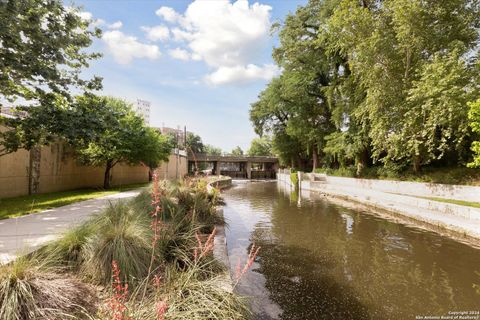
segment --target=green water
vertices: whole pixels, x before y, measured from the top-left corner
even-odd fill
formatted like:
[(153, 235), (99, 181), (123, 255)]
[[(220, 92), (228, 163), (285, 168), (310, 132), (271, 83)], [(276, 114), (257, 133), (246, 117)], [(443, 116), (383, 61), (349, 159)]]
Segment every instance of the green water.
[(228, 222), (227, 240), (230, 263), (233, 271), (239, 259), (244, 262), (251, 242), (262, 247), (252, 269), (242, 279), (237, 289), (240, 293), (250, 297), (256, 319), (415, 319), (419, 316), (444, 316), (456, 311), (472, 312), (472, 319), (480, 319), (475, 315), (480, 309), (480, 296), (473, 287), (474, 283), (480, 284), (480, 276), (475, 273), (480, 270), (480, 250), (429, 231), (383, 218), (372, 213), (352, 210), (329, 202), (318, 197), (299, 197), (275, 182), (237, 183), (223, 194), (227, 204), (224, 211)]

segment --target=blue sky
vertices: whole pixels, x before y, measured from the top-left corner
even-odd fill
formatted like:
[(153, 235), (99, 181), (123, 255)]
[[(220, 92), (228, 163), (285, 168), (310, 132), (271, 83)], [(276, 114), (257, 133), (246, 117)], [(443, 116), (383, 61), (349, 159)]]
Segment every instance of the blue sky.
[(244, 0), (234, 1), (222, 0), (188, 1), (177, 0), (173, 1), (78, 0), (73, 3), (82, 7), (82, 16), (91, 20), (103, 30), (102, 39), (96, 40), (92, 49), (104, 54), (103, 58), (93, 62), (85, 72), (86, 76), (97, 75), (103, 77), (104, 93), (134, 101), (138, 98), (151, 101), (151, 125), (173, 127), (186, 125), (188, 130), (199, 134), (205, 142), (229, 151), (239, 144), (245, 151), (255, 135), (248, 117), (249, 107), (271, 77), (279, 73), (271, 57), (271, 49), (277, 42), (276, 36), (271, 36), (269, 30), (271, 23), (283, 20), (287, 14), (306, 2), (306, 0), (261, 1), (257, 2)]

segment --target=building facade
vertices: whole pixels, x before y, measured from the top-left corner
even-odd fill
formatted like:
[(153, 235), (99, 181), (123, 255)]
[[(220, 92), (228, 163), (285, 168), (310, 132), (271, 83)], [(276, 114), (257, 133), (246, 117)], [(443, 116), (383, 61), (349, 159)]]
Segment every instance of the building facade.
[(145, 100), (137, 99), (137, 100), (133, 107), (134, 111), (141, 117), (142, 117), (145, 123), (145, 125), (150, 126), (150, 110), (151, 104), (150, 102)]

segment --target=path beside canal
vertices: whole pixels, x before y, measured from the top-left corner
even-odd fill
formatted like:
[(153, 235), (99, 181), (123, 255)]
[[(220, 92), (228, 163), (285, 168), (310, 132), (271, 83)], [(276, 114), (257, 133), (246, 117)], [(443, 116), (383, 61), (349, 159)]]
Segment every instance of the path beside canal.
[(63, 232), (69, 228), (80, 223), (90, 216), (102, 210), (110, 202), (131, 198), (139, 194), (139, 190), (133, 190), (79, 202), (73, 204), (28, 215), (10, 219), (0, 220), (0, 263), (7, 263), (13, 260), (16, 256), (32, 252), (46, 243), (55, 239)]

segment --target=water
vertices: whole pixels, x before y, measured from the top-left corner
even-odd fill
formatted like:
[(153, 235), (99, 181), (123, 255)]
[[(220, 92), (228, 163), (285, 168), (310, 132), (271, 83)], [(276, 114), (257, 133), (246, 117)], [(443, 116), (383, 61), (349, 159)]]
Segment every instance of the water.
[(345, 208), (322, 199), (306, 199), (290, 193), (281, 183), (271, 182), (247, 183), (237, 183), (223, 195), (227, 203), (224, 211), (228, 222), (227, 241), (231, 269), (235, 270), (238, 260), (244, 263), (251, 243), (261, 246), (259, 255), (251, 270), (244, 276), (237, 287), (238, 292), (251, 298), (255, 319), (413, 319), (419, 316), (441, 316), (457, 311), (473, 312), (473, 319), (480, 319), (476, 315), (480, 309), (480, 296), (472, 285), (480, 283), (480, 250), (429, 231), (396, 222), (374, 214)]

